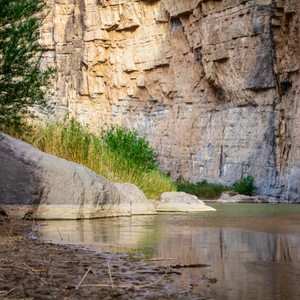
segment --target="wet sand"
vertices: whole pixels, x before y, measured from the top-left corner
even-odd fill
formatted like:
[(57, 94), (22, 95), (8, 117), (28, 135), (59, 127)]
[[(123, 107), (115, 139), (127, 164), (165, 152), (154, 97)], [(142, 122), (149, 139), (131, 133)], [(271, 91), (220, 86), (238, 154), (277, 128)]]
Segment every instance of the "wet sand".
[[(172, 268), (169, 261), (147, 261), (140, 256), (131, 254), (101, 253), (86, 249), (67, 245), (48, 244), (38, 240), (33, 240), (28, 238), (34, 228), (32, 221), (19, 221), (0, 218), (0, 298), (29, 299), (147, 299), (209, 299), (206, 289), (199, 295), (199, 282), (191, 282), (188, 286), (182, 283), (180, 268)], [(211, 279), (204, 277), (200, 285), (209, 287)]]

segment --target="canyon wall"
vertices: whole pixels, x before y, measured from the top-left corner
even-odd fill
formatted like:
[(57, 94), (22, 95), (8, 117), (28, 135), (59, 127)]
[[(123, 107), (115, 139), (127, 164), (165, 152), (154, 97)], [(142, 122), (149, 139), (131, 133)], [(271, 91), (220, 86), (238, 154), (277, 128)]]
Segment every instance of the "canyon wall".
[(41, 30), (41, 40), (47, 49), (43, 63), (52, 64), (56, 69), (53, 91), (49, 94), (57, 114), (75, 116), (78, 120), (96, 130), (106, 124), (116, 123), (129, 128), (134, 128), (146, 135), (157, 152), (161, 168), (175, 179), (180, 177), (193, 182), (203, 180), (231, 184), (246, 175), (253, 175), (260, 193), (292, 202), (300, 202), (300, 110), (299, 106), (300, 16), (300, 2), (295, 0), (125, 0), (48, 0), (48, 14)]

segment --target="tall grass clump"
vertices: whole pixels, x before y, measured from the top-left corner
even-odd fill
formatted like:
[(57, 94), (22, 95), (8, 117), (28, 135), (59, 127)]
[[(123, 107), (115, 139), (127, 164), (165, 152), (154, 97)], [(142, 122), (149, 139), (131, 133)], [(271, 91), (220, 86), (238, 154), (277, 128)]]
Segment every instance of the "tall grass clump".
[[(154, 158), (154, 151), (149, 145), (144, 137), (139, 138), (135, 131), (130, 132), (123, 129), (120, 134), (120, 128), (116, 129), (113, 127), (108, 131), (104, 131), (98, 135), (91, 132), (74, 119), (67, 121), (59, 121), (49, 122), (45, 124), (32, 126), (30, 130), (25, 131), (22, 136), (17, 136), (10, 132), (8, 133), (28, 142), (43, 151), (57, 156), (83, 165), (89, 168), (113, 182), (129, 182), (134, 184), (140, 188), (146, 195), (149, 199), (157, 199), (161, 193), (168, 191), (175, 191), (176, 187), (170, 178), (163, 174), (158, 168)], [(112, 147), (114, 141), (117, 146)], [(112, 134), (117, 134), (116, 138)]]
[(200, 199), (216, 199), (220, 197), (222, 193), (231, 189), (230, 187), (226, 186), (220, 184), (210, 183), (205, 180), (195, 183), (190, 183), (186, 181), (181, 179), (181, 180), (177, 181), (177, 190), (180, 191), (195, 195), (196, 196)]

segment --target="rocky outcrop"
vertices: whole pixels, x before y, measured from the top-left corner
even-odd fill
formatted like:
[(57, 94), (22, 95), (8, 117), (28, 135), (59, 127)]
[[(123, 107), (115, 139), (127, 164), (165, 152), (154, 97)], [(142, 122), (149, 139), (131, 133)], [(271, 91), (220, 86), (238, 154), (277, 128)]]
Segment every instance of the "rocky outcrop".
[(19, 218), (60, 219), (77, 219), (116, 216), (129, 216), (133, 214), (151, 214), (156, 213), (153, 205), (138, 188), (128, 184), (113, 184), (84, 166), (67, 161), (45, 153), (26, 143), (1, 133), (0, 138), (0, 212), (4, 213), (10, 217)]
[(219, 203), (263, 203), (276, 202), (276, 200), (274, 199), (269, 199), (266, 197), (258, 195), (258, 196), (241, 195), (237, 193), (231, 192), (224, 192), (219, 198), (217, 201)]
[(182, 192), (166, 192), (160, 195), (160, 201), (156, 202), (155, 205), (157, 211), (160, 212), (197, 212), (212, 211), (216, 211), (216, 209), (206, 205), (203, 201), (199, 200), (196, 196), (192, 195)]
[(259, 193), (294, 202), (300, 202), (300, 139), (298, 134), (300, 125), (299, 86), (299, 63), (300, 59), (299, 32), (300, 2), (295, 0), (175, 0), (135, 1), (95, 0), (75, 1), (48, 0), (49, 13), (41, 32), (41, 41), (48, 48), (43, 61), (56, 67), (55, 87), (51, 98), (58, 113), (63, 115), (67, 112), (92, 128), (96, 130), (105, 123), (116, 123), (136, 129), (142, 134), (146, 134), (157, 151), (161, 167), (174, 178), (181, 176), (187, 180), (196, 182), (205, 179), (209, 181), (231, 184), (246, 175), (251, 175), (255, 178)]

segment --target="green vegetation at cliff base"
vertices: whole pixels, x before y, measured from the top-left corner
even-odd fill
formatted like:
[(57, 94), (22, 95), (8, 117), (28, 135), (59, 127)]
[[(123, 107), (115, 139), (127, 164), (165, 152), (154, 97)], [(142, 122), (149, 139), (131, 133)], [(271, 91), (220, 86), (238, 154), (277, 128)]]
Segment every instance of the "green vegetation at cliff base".
[(255, 185), (253, 176), (248, 175), (237, 181), (231, 186), (224, 185), (215, 183), (210, 183), (206, 180), (203, 180), (196, 183), (192, 183), (188, 182), (181, 178), (177, 182), (177, 190), (180, 191), (195, 195), (200, 199), (204, 199), (211, 200), (219, 198), (223, 192), (230, 191), (234, 191), (239, 194), (249, 195), (250, 196), (254, 194), (256, 190), (256, 186)]
[(108, 179), (113, 182), (129, 182), (134, 184), (140, 188), (149, 199), (158, 199), (163, 192), (174, 191), (180, 191), (195, 195), (200, 199), (218, 199), (223, 192), (233, 190), (241, 194), (252, 195), (255, 191), (254, 178), (250, 176), (245, 177), (238, 181), (232, 186), (227, 186), (220, 184), (210, 183), (205, 180), (195, 183), (191, 183), (181, 178), (177, 182), (173, 182), (172, 178), (160, 171), (155, 158), (155, 153), (153, 148), (149, 144), (145, 137), (139, 136), (138, 131), (126, 129), (116, 126), (112, 126), (102, 130), (97, 134), (92, 133), (84, 126), (75, 120), (71, 119), (66, 121), (55, 121), (26, 127), (21, 131), (10, 130), (6, 129), (5, 132), (15, 137), (20, 138), (45, 152), (83, 165)]
[(227, 191), (232, 190), (232, 187), (227, 186), (220, 184), (210, 183), (205, 180), (195, 183), (191, 183), (181, 179), (177, 181), (177, 187), (178, 191), (180, 191), (195, 195), (196, 196), (200, 199), (206, 200), (218, 199), (221, 195), (223, 192)]

